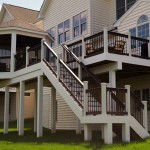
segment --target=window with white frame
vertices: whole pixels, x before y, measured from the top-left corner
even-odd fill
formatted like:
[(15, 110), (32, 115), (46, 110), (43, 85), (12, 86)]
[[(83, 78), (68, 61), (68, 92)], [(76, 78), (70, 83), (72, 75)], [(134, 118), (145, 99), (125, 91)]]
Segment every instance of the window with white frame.
[(82, 35), (86, 33), (87, 27), (87, 11), (85, 11), (73, 17), (73, 34), (74, 32), (73, 36), (76, 37), (80, 35)]
[(132, 5), (138, 0), (116, 0), (116, 14), (118, 20)]
[(69, 40), (70, 38), (70, 20), (69, 19), (63, 22), (58, 25), (58, 44), (60, 44)]
[(50, 44), (51, 47), (54, 47), (55, 45), (55, 39), (56, 31), (55, 27), (54, 27), (50, 29), (49, 32), (49, 33), (53, 39)]

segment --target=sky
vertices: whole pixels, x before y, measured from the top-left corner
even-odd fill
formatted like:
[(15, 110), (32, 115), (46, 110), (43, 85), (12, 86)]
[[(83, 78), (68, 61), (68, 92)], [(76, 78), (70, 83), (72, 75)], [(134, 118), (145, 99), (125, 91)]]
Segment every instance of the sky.
[(5, 3), (14, 5), (23, 7), (35, 10), (40, 10), (42, 4), (44, 0), (0, 0), (0, 9), (3, 3)]

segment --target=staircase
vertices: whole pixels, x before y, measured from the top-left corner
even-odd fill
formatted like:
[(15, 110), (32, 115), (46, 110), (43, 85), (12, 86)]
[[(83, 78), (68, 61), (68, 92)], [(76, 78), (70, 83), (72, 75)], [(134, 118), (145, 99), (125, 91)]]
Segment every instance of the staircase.
[[(128, 125), (125, 128), (125, 132), (128, 132), (127, 127), (131, 128), (142, 138), (149, 137), (147, 130), (146, 124), (143, 120), (143, 118), (141, 122), (141, 116), (143, 113), (145, 108), (141, 101), (138, 100), (134, 95), (134, 93), (130, 94), (130, 88), (122, 89), (107, 87), (107, 85), (103, 83), (77, 58), (75, 54), (74, 54), (68, 49), (66, 45), (62, 45), (62, 46), (66, 53), (64, 54), (62, 60), (45, 41), (43, 44), (44, 48), (45, 56), (43, 60), (41, 68), (43, 72), (68, 105), (79, 119), (80, 119), (81, 123), (85, 125), (85, 139), (90, 140), (91, 134), (90, 124), (101, 123), (104, 125), (104, 143), (108, 144), (112, 143), (112, 139), (107, 137), (110, 135), (106, 134), (110, 131), (111, 135), (111, 124), (118, 122), (118, 123)], [(131, 97), (134, 98), (134, 104), (133, 106), (135, 111), (130, 113), (129, 108), (130, 104), (128, 100), (130, 101)], [(130, 141), (127, 135), (130, 133), (125, 133), (125, 140)], [(85, 74), (83, 79), (87, 81), (82, 82), (82, 71)], [(68, 63), (67, 58), (71, 59), (69, 65)]]

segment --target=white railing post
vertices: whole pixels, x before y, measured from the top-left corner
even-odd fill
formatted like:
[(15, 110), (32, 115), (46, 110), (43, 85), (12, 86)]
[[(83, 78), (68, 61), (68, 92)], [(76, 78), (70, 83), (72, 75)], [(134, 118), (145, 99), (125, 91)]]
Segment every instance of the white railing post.
[(29, 55), (28, 51), (30, 48), (31, 47), (26, 47), (26, 67), (28, 67), (29, 63)]
[(103, 28), (104, 36), (104, 53), (108, 53), (108, 28), (106, 27)]
[(84, 58), (86, 55), (86, 48), (84, 38), (84, 36), (82, 36), (82, 60), (84, 60)]
[(83, 97), (84, 102), (83, 103), (83, 114), (85, 117), (88, 110), (88, 95), (86, 91), (88, 90), (88, 81), (84, 81), (83, 84), (84, 84)]
[(127, 44), (127, 51), (130, 57), (132, 55), (131, 48), (131, 35), (129, 31), (127, 34), (128, 35)]
[(101, 105), (102, 109), (101, 107), (102, 111), (101, 113), (103, 114), (107, 114), (107, 105), (106, 107), (107, 103), (106, 105), (107, 97), (107, 84), (105, 83), (101, 83)]
[(58, 54), (57, 57), (57, 78), (59, 82), (60, 76), (60, 62), (61, 54)]
[(41, 42), (41, 63), (43, 61), (44, 57), (44, 43), (45, 39), (42, 39)]
[(147, 101), (142, 101), (143, 105), (144, 105), (143, 116), (143, 124), (146, 130), (148, 131), (148, 124), (147, 111)]
[(11, 59), (13, 58), (13, 62), (12, 60), (13, 64), (11, 65), (10, 63), (10, 66), (14, 66), (10, 69), (12, 69), (11, 72), (14, 72), (16, 68), (16, 62), (15, 55), (17, 54), (13, 53)]
[(131, 108), (130, 103), (131, 105), (130, 100), (130, 85), (125, 85), (125, 90), (126, 88), (127, 92), (125, 95), (126, 105), (126, 111), (128, 114), (128, 116), (131, 115)]
[[(82, 68), (80, 64), (78, 62), (78, 77), (82, 82)], [(79, 56), (79, 62), (83, 61), (82, 60), (81, 56), (80, 58)]]
[(148, 57), (150, 57), (150, 37), (148, 37), (149, 42), (148, 45)]

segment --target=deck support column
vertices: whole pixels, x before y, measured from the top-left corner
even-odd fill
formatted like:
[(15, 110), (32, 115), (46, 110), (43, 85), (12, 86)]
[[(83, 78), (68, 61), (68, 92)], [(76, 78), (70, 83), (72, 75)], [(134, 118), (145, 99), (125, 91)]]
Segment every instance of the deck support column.
[(16, 91), (16, 113), (17, 125), (17, 129), (19, 132), (19, 105), (20, 97), (19, 88), (17, 88)]
[(84, 127), (84, 141), (91, 141), (92, 139), (92, 128), (90, 124), (85, 124)]
[(126, 124), (122, 124), (122, 141), (125, 142), (130, 142), (130, 127), (128, 123), (124, 123)]
[(35, 88), (34, 93), (34, 131), (36, 134), (37, 130), (37, 88)]
[(57, 107), (56, 94), (56, 90), (53, 86), (51, 89), (51, 133), (56, 133), (56, 128), (57, 114)]
[(125, 88), (126, 90), (127, 88), (127, 93), (125, 94), (126, 104), (126, 111), (128, 114), (129, 117), (131, 114), (131, 108), (130, 104), (131, 106), (130, 99), (130, 85), (126, 85)]
[(7, 85), (5, 88), (5, 96), (4, 109), (4, 134), (8, 134), (8, 130), (9, 118), (9, 88)]
[(107, 144), (112, 144), (113, 142), (113, 136), (112, 127), (112, 123), (108, 123), (104, 124), (104, 129), (103, 127), (104, 131), (104, 143)]
[(106, 27), (103, 28), (104, 36), (104, 53), (108, 53), (108, 28)]
[(43, 117), (42, 119), (43, 113), (43, 76), (38, 76), (38, 80), (37, 93), (37, 137), (42, 137), (43, 135), (43, 126), (42, 122), (44, 121), (42, 121)]
[(109, 73), (109, 82), (111, 87), (115, 88), (116, 86), (116, 71), (112, 70), (110, 70)]
[(16, 49), (17, 37), (16, 33), (13, 32), (11, 35), (11, 65), (10, 63), (11, 67), (10, 69), (12, 73), (13, 71), (14, 73), (15, 67), (15, 61), (14, 54), (16, 54)]
[(148, 117), (147, 113), (147, 101), (142, 101), (143, 105), (144, 105), (143, 116), (143, 124), (146, 130), (148, 131), (148, 120), (147, 117), (148, 119), (147, 115)]
[(25, 81), (21, 81), (20, 84), (20, 97), (19, 112), (19, 136), (20, 136), (24, 135), (24, 99), (25, 85)]

